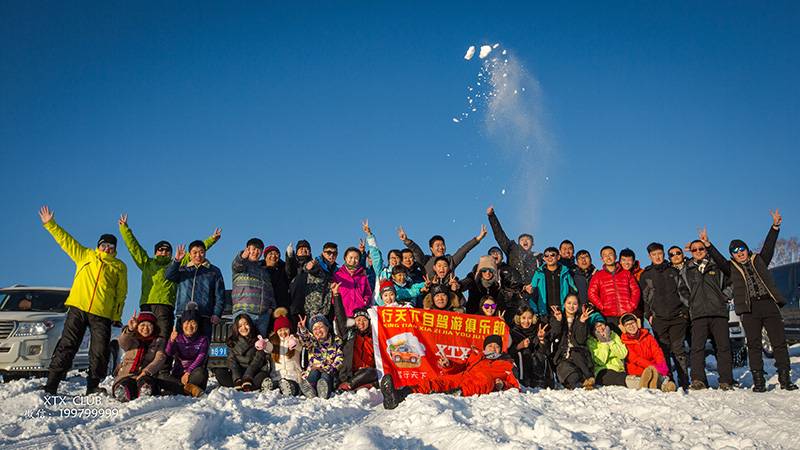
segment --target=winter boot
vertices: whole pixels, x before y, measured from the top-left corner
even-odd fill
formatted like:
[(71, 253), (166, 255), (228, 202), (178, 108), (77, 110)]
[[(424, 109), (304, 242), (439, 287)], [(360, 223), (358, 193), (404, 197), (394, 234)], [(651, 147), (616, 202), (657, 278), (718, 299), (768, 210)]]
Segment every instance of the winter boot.
[(328, 399), (331, 391), (330, 386), (325, 379), (321, 379), (317, 382), (316, 391), (318, 397), (324, 399)]
[(200, 387), (190, 383), (187, 383), (184, 387), (184, 391), (186, 394), (196, 398), (200, 397), (204, 392), (204, 390), (200, 388)]
[(639, 376), (631, 375), (627, 375), (625, 380), (626, 386), (629, 389), (640, 389), (641, 387), (641, 377)]
[(87, 383), (86, 395), (99, 394), (107, 394), (107, 391), (103, 388), (99, 387), (100, 380), (96, 379), (88, 378)]
[(281, 379), (279, 382), (279, 388), (282, 395), (289, 396), (294, 396), (298, 395), (297, 385), (287, 379)]
[(380, 381), (380, 389), (383, 395), (383, 402), (384, 408), (388, 410), (395, 409), (406, 397), (412, 393), (411, 389), (406, 386), (398, 390), (394, 387), (393, 377), (390, 375), (385, 375)]
[(687, 390), (690, 384), (689, 380), (688, 371), (688, 360), (686, 355), (678, 355), (673, 358), (678, 362), (675, 368), (677, 373), (677, 379), (678, 383), (682, 389)]
[(671, 381), (667, 378), (663, 376), (663, 381), (661, 384), (660, 389), (664, 392), (674, 392), (676, 391), (676, 387), (675, 383)]
[(155, 389), (153, 385), (149, 383), (143, 383), (139, 388), (139, 397), (146, 397), (153, 396), (155, 393)]
[(780, 370), (778, 373), (778, 377), (781, 389), (790, 391), (798, 389), (798, 386), (791, 382), (790, 374), (790, 370)]
[(128, 387), (123, 384), (118, 384), (114, 389), (114, 396), (118, 401), (123, 402), (127, 402), (131, 400), (133, 396)]
[(274, 389), (276, 387), (275, 386), (272, 379), (268, 377), (267, 377), (262, 381), (260, 389), (263, 392), (268, 392)]
[(582, 385), (586, 391), (594, 390), (595, 386), (595, 379), (592, 377), (590, 377), (583, 381)]
[(302, 380), (300, 384), (300, 388), (305, 397), (310, 398), (314, 398), (317, 396), (317, 392), (314, 386), (312, 386), (308, 380)]
[(443, 392), (446, 395), (457, 396), (461, 396), (463, 395), (463, 391), (461, 387), (455, 387), (457, 388), (450, 389)]
[(643, 371), (641, 377), (639, 389), (643, 388), (652, 389), (657, 388), (658, 384), (658, 374), (654, 366), (647, 366)]
[(689, 389), (695, 391), (699, 390), (703, 390), (707, 388), (706, 384), (703, 381), (699, 380), (694, 380), (689, 387)]
[(750, 374), (752, 374), (753, 382), (753, 386), (752, 391), (761, 393), (762, 392), (766, 392), (766, 388), (765, 371), (754, 371)]

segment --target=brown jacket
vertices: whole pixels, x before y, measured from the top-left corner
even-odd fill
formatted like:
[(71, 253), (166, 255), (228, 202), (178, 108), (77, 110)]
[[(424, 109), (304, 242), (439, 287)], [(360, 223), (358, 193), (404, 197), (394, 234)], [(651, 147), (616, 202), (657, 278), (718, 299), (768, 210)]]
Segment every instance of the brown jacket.
[(122, 331), (119, 340), (120, 349), (124, 350), (125, 354), (122, 362), (113, 373), (116, 377), (114, 383), (118, 383), (122, 378), (137, 376), (145, 369), (152, 374), (157, 374), (164, 364), (166, 359), (165, 351), (166, 341), (161, 337), (157, 337), (153, 340), (145, 353), (139, 370), (134, 373), (130, 373), (135, 359), (139, 343), (134, 334), (125, 326)]

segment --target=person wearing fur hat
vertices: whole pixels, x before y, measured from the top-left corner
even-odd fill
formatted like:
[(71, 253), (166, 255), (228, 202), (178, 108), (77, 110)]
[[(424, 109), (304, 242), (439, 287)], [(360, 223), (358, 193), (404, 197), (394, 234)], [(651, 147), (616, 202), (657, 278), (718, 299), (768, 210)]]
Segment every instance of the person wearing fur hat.
[(296, 337), (291, 332), (291, 325), (286, 308), (278, 308), (274, 313), (274, 330), (266, 340), (261, 335), (255, 345), (257, 350), (262, 350), (269, 355), (273, 362), (273, 369), (270, 377), (265, 379), (261, 386), (262, 391), (267, 391), (278, 388), (283, 395), (297, 396), (300, 391), (301, 372), (302, 370), (300, 362), (301, 354)]
[(461, 302), (458, 296), (444, 284), (434, 284), (431, 289), (431, 292), (424, 297), (423, 304), (423, 308), (427, 310), (432, 310), (447, 311), (461, 313), (465, 313), (465, 309), (461, 306)]
[(155, 314), (144, 311), (139, 313), (138, 317), (132, 317), (123, 329), (119, 339), (119, 346), (125, 353), (122, 363), (116, 368), (113, 389), (114, 396), (121, 402), (126, 402), (142, 396), (158, 395), (158, 383), (154, 375), (158, 373), (164, 364), (166, 357), (164, 352), (166, 343), (160, 335)]
[(484, 349), (481, 353), (473, 347), (464, 362), (455, 362), (448, 359), (444, 354), (440, 354), (438, 365), (447, 375), (423, 379), (417, 385), (396, 388), (392, 375), (385, 375), (380, 382), (380, 388), (383, 395), (383, 404), (385, 409), (394, 409), (411, 393), (427, 394), (432, 393), (440, 393), (468, 397), (474, 395), (488, 394), (494, 391), (502, 391), (514, 388), (519, 389), (516, 373), (516, 368), (511, 357), (503, 351), (503, 341), (500, 335), (490, 335), (485, 338), (483, 343)]
[(225, 368), (217, 368), (214, 373), (221, 387), (229, 387), (246, 392), (261, 390), (265, 381), (269, 379), (272, 368), (271, 361), (264, 352), (256, 349), (255, 345), (258, 340), (258, 332), (252, 318), (247, 314), (240, 314), (235, 317), (231, 333), (226, 342), (228, 348)]
[(338, 284), (334, 282), (331, 286), (333, 294), (336, 323), (339, 336), (342, 341), (343, 362), (338, 371), (338, 377), (341, 383), (337, 386), (339, 390), (353, 390), (376, 383), (378, 379), (375, 361), (372, 332), (368, 310), (364, 308), (355, 308), (352, 319), (345, 316)]
[(638, 319), (633, 313), (626, 313), (620, 319), (620, 325), (623, 331), (620, 337), (622, 342), (626, 345), (628, 352), (626, 359), (626, 369), (629, 375), (638, 375), (642, 377), (642, 387), (653, 389), (660, 389), (665, 392), (676, 391), (675, 382), (670, 381), (668, 377), (669, 371), (664, 355), (657, 341), (648, 330), (640, 328)]
[(302, 380), (300, 384), (301, 390), (305, 396), (309, 398), (318, 397), (326, 399), (330, 396), (331, 390), (335, 385), (335, 379), (343, 362), (342, 341), (332, 333), (330, 323), (324, 315), (318, 314), (310, 317), (302, 316), (298, 326), (298, 338), (302, 346), (307, 350), (308, 358), (308, 365), (301, 375)]
[(163, 390), (176, 394), (184, 394), (197, 397), (203, 394), (207, 386), (208, 372), (206, 365), (209, 351), (209, 341), (207, 337), (199, 333), (200, 319), (196, 304), (192, 302), (187, 305), (187, 309), (182, 313), (180, 325), (175, 327), (166, 344), (165, 354), (169, 357), (174, 357), (174, 362), (171, 373), (159, 375), (159, 385)]
[(768, 337), (773, 349), (780, 387), (785, 390), (795, 390), (799, 387), (791, 382), (790, 364), (783, 320), (780, 310), (786, 303), (768, 269), (773, 257), (782, 219), (777, 207), (774, 213), (770, 210), (773, 219), (773, 223), (759, 252), (752, 252), (744, 242), (737, 239), (730, 242), (729, 249), (731, 260), (726, 259), (710, 242), (704, 227), (698, 236), (721, 271), (733, 281), (733, 300), (735, 312), (740, 316), (747, 340), (748, 359), (754, 383), (753, 392), (766, 392), (766, 381), (762, 355), (762, 346), (761, 342), (762, 330), (766, 330)]
[(58, 386), (72, 366), (75, 355), (79, 351), (87, 326), (91, 336), (89, 347), (89, 370), (86, 389), (86, 394), (105, 393), (104, 389), (99, 387), (99, 383), (106, 376), (110, 351), (109, 346), (112, 323), (120, 322), (127, 292), (127, 267), (117, 256), (116, 247), (117, 241), (115, 236), (108, 234), (102, 235), (94, 249), (84, 247), (56, 223), (48, 206), (43, 206), (39, 212), (44, 227), (73, 261), (77, 265), (72, 286), (64, 306), (69, 307), (62, 334), (54, 351), (49, 370), (47, 383), (39, 389), (56, 396)]
[(479, 262), (473, 268), (471, 273), (460, 282), (460, 290), (468, 290), (468, 300), (466, 306), (467, 314), (479, 314), (483, 313), (481, 306), (482, 299), (487, 295), (493, 298), (497, 306), (497, 311), (501, 314), (507, 311), (509, 316), (508, 325), (513, 326), (511, 318), (522, 296), (522, 285), (512, 277), (509, 278), (510, 270), (501, 271), (498, 266), (495, 257), (491, 255), (484, 255), (479, 258)]
[(533, 309), (526, 305), (522, 305), (514, 317), (515, 326), (511, 330), (511, 344), (509, 353), (514, 359), (520, 369), (519, 378), (520, 384), (527, 387), (542, 388), (554, 388), (553, 372), (549, 362), (551, 342), (547, 323), (537, 323), (538, 316), (534, 314)]

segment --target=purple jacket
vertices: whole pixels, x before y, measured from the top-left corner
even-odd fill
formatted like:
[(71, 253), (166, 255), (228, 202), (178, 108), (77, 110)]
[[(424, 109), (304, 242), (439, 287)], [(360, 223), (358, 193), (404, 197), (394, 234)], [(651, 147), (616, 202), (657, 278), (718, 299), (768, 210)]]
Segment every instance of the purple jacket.
[(209, 341), (207, 337), (196, 333), (193, 338), (188, 338), (180, 333), (175, 341), (168, 340), (165, 352), (168, 356), (172, 356), (175, 358), (172, 372), (173, 376), (179, 378), (186, 373), (190, 373), (194, 369), (205, 365), (208, 357), (209, 349)]
[(355, 308), (367, 307), (371, 305), (372, 299), (372, 290), (367, 276), (365, 270), (360, 266), (352, 276), (347, 268), (343, 264), (333, 276), (333, 281), (337, 283), (341, 283), (339, 290), (347, 317), (352, 319)]

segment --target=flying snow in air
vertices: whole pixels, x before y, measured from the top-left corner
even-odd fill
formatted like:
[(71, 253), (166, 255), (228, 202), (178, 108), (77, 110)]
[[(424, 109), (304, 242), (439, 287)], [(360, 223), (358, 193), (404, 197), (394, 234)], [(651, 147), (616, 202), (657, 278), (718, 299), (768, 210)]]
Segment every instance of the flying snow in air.
[(459, 120), (456, 118), (451, 119), (456, 123), (459, 123)]
[(470, 46), (466, 53), (464, 57), (466, 60), (470, 60), (474, 55), (475, 51), (475, 46)]
[(479, 57), (482, 59), (486, 58), (492, 50), (492, 47), (488, 45), (485, 45), (481, 47)]
[(491, 47), (494, 49), (497, 48), (499, 45), (499, 43), (497, 43)]
[(506, 191), (504, 188), (501, 192), (501, 194), (503, 194), (504, 195)]

